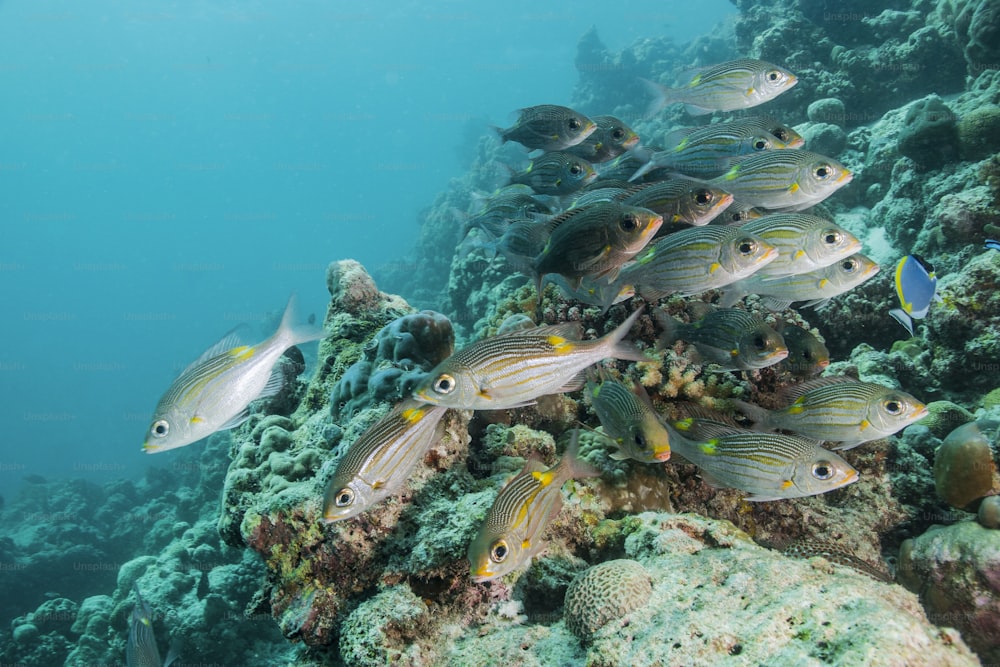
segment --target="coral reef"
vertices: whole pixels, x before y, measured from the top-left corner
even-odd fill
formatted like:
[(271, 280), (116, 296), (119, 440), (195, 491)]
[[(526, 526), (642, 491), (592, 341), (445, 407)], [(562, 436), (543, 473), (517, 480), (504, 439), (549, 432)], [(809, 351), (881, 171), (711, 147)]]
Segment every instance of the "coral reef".
[(912, 591), (919, 593), (932, 622), (957, 628), (971, 648), (986, 662), (994, 662), (1000, 659), (1000, 582), (995, 574), (1000, 570), (1000, 531), (985, 528), (975, 521), (963, 521), (950, 526), (938, 526), (902, 545), (897, 572), (898, 580)]
[(936, 453), (934, 463), (935, 484), (938, 495), (954, 508), (976, 510), (975, 503), (984, 497), (1000, 493), (1000, 480), (991, 445), (976, 422), (972, 422), (955, 428), (945, 438)]
[[(608, 666), (671, 664), (787, 664), (829, 663), (974, 665), (979, 663), (955, 632), (939, 629), (928, 621), (915, 596), (896, 586), (881, 583), (817, 557), (804, 562), (761, 548), (730, 523), (694, 516), (643, 513), (621, 523), (626, 558), (636, 561), (649, 577), (653, 588), (646, 604), (626, 616), (628, 623), (610, 622), (594, 633), (581, 656), (575, 639), (564, 621), (547, 626), (502, 623), (495, 611), (485, 622), (486, 633), (468, 633), (456, 639), (446, 655), (451, 664), (584, 664)], [(522, 662), (525, 650), (538, 662)]]
[(582, 641), (587, 642), (610, 621), (623, 620), (626, 615), (642, 607), (648, 600), (652, 592), (650, 575), (639, 562), (627, 559), (617, 559), (603, 562), (588, 569), (572, 582), (566, 592), (564, 607), (565, 622), (568, 629)]

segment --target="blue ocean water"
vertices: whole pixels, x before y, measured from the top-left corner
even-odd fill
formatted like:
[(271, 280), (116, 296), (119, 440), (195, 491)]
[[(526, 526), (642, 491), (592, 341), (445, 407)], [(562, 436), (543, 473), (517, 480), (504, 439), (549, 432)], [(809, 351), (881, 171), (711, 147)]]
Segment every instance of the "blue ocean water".
[(608, 3), (584, 0), (557, 12), (529, 0), (482, 4), (439, 2), (89, 2), (17, 0), (0, 3), (0, 126), (3, 130), (0, 146), (0, 313), (4, 331), (0, 360), (0, 415), (6, 431), (0, 445), (0, 493), (13, 493), (26, 475), (103, 479), (140, 476), (147, 465), (167, 465), (141, 453), (140, 444), (156, 401), (179, 371), (234, 325), (249, 321), (260, 340), (269, 334), (291, 291), (298, 292), (302, 316), (323, 314), (326, 301), (324, 270), (331, 260), (352, 257), (373, 268), (402, 256), (417, 238), (417, 214), (463, 169), (458, 155), (471, 127), (504, 124), (513, 108), (542, 103), (567, 103), (577, 76), (573, 66), (577, 40), (592, 24), (612, 51), (640, 37), (668, 35), (680, 42), (702, 33), (735, 9), (724, 0), (699, 3), (696, 11), (681, 1), (631, 1), (610, 11)]

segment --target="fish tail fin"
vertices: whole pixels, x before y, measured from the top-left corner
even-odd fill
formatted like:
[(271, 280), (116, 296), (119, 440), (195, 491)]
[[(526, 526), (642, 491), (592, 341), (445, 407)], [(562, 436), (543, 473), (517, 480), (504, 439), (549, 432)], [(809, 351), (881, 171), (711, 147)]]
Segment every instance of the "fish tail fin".
[(643, 311), (645, 307), (641, 306), (630, 315), (623, 323), (605, 337), (605, 343), (608, 349), (607, 356), (617, 359), (636, 361), (649, 361), (643, 351), (636, 347), (631, 342), (627, 342), (623, 340)]
[(562, 457), (559, 462), (560, 473), (560, 477), (565, 480), (572, 479), (578, 479), (590, 477), (597, 477), (601, 475), (601, 470), (579, 455), (579, 437), (581, 429), (574, 429), (570, 440)]
[(757, 431), (765, 431), (770, 430), (770, 413), (767, 409), (757, 405), (743, 401), (733, 399), (728, 402), (730, 406), (740, 413), (752, 422), (751, 429)]
[(662, 350), (677, 340), (678, 336), (678, 326), (682, 323), (678, 320), (670, 316), (661, 308), (654, 309), (654, 318), (663, 331), (661, 335), (657, 340), (656, 347), (658, 350)]
[(321, 326), (294, 323), (297, 298), (294, 292), (290, 297), (283, 315), (280, 326), (274, 336), (283, 341), (285, 348), (323, 338), (327, 334)]
[(628, 180), (629, 182), (633, 182), (637, 180), (658, 166), (652, 159), (650, 159), (638, 169), (633, 174)]
[(676, 94), (675, 90), (644, 78), (640, 78), (654, 99), (648, 105), (645, 115), (646, 119), (654, 116), (667, 106), (675, 101)]
[(906, 312), (901, 309), (893, 309), (889, 311), (889, 315), (903, 326), (912, 338), (914, 335), (913, 324), (912, 319)]

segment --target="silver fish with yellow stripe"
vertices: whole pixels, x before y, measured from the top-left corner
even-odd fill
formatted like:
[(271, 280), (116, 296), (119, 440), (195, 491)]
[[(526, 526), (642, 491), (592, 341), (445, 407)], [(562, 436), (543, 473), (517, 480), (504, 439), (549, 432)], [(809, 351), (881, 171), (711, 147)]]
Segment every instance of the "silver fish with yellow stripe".
[(663, 236), (678, 229), (679, 225), (701, 226), (709, 223), (733, 202), (732, 196), (703, 182), (687, 178), (672, 178), (662, 181), (637, 185), (616, 198), (623, 203), (648, 209), (663, 216), (664, 223), (657, 232), (657, 236)]
[(149, 604), (142, 598), (137, 584), (133, 584), (133, 589), (136, 599), (130, 618), (129, 635), (126, 645), (126, 667), (168, 667), (179, 657), (175, 645), (172, 645), (165, 660), (161, 660), (160, 655), (153, 628), (153, 611)]
[(718, 370), (754, 370), (777, 364), (788, 356), (789, 351), (781, 335), (759, 317), (744, 310), (728, 308), (718, 309), (702, 302), (693, 302), (689, 307), (694, 318), (689, 324), (670, 317), (661, 309), (654, 310), (654, 316), (663, 329), (662, 344), (668, 345), (679, 339), (692, 343), (705, 362), (717, 365)]
[(875, 383), (865, 382), (843, 377), (828, 377), (805, 382), (784, 391), (785, 399), (794, 399), (783, 409), (771, 410), (740, 401), (732, 401), (733, 405), (753, 421), (755, 430), (788, 430), (807, 438), (838, 443), (834, 449), (850, 449), (862, 443), (883, 438), (893, 434), (927, 415), (928, 411), (924, 404), (906, 392)]
[(598, 476), (600, 472), (578, 457), (578, 433), (574, 431), (574, 436), (562, 457), (556, 465), (548, 469), (540, 461), (532, 459), (527, 462), (522, 471), (501, 489), (469, 547), (468, 554), (473, 582), (483, 582), (491, 580), (527, 566), (544, 545), (542, 540), (546, 526), (562, 507), (561, 487), (570, 479)]
[(618, 451), (610, 456), (616, 460), (629, 459), (647, 463), (663, 462), (669, 460), (671, 451), (669, 436), (654, 409), (648, 395), (643, 387), (631, 380), (628, 385), (606, 377), (603, 373), (588, 379), (586, 393), (606, 435), (617, 445)]
[(642, 312), (641, 307), (614, 330), (600, 339), (589, 341), (579, 341), (580, 327), (578, 323), (535, 327), (488, 338), (459, 350), (432, 370), (426, 380), (414, 390), (413, 398), (419, 401), (460, 409), (489, 410), (514, 408), (532, 404), (539, 396), (575, 390), (583, 386), (581, 371), (603, 359), (612, 358), (640, 361), (645, 359), (642, 351), (622, 341)]
[(852, 180), (852, 172), (832, 158), (803, 150), (778, 150), (759, 153), (738, 159), (724, 175), (712, 179), (708, 182), (730, 193), (738, 200), (747, 205), (769, 209), (801, 210), (819, 203)]
[(724, 226), (703, 226), (679, 231), (659, 239), (635, 256), (633, 263), (622, 270), (618, 278), (619, 284), (632, 284), (644, 298), (651, 300), (675, 293), (687, 296), (723, 286), (750, 275), (777, 257), (776, 249), (759, 237), (736, 228)]
[(231, 333), (206, 351), (182, 372), (161, 399), (156, 409), (143, 446), (144, 452), (155, 453), (189, 445), (218, 431), (233, 428), (249, 418), (248, 406), (253, 400), (274, 395), (281, 389), (283, 375), (272, 372), (275, 364), (285, 351), (295, 345), (322, 338), (325, 334), (321, 328), (293, 324), (294, 296), (289, 301), (279, 328), (272, 336), (258, 345), (250, 346), (240, 344), (235, 333)]
[[(730, 168), (732, 158), (764, 151), (796, 148), (804, 145), (804, 139), (792, 130), (766, 118), (753, 117), (694, 128), (684, 128), (670, 133), (663, 142), (672, 148), (652, 153), (648, 162), (633, 175), (630, 180), (637, 180), (653, 169), (664, 168), (694, 177), (709, 178), (725, 172)], [(770, 132), (769, 127), (785, 135), (789, 140), (782, 140)]]
[(630, 127), (618, 118), (608, 115), (592, 116), (597, 128), (581, 142), (564, 150), (582, 157), (594, 164), (601, 163), (614, 159), (636, 145), (640, 138)]
[(339, 462), (325, 494), (323, 520), (328, 523), (350, 518), (366, 511), (400, 489), (431, 446), (441, 436), (438, 427), (447, 408), (422, 404), (412, 401), (405, 401), (362, 433), (350, 446)]
[(527, 185), (538, 194), (553, 195), (567, 195), (582, 188), (597, 178), (597, 173), (593, 166), (585, 160), (569, 153), (556, 151), (544, 154), (532, 160), (524, 171), (511, 174), (511, 183)]
[(835, 223), (820, 217), (803, 213), (794, 212), (768, 215), (748, 222), (740, 226), (743, 230), (757, 235), (777, 248), (779, 257), (758, 272), (756, 276), (773, 276), (805, 273), (828, 266), (861, 250), (862, 244), (855, 236)]
[(785, 310), (792, 302), (805, 301), (803, 307), (820, 306), (833, 297), (846, 292), (874, 276), (879, 270), (879, 265), (861, 254), (854, 254), (825, 267), (804, 273), (778, 276), (753, 275), (730, 284), (724, 290), (720, 303), (723, 307), (730, 307), (748, 294), (760, 295), (762, 305), (773, 311)]
[(657, 97), (648, 110), (650, 116), (669, 104), (680, 103), (685, 105), (688, 113), (695, 116), (707, 114), (716, 111), (728, 111), (750, 108), (771, 100), (792, 87), (798, 82), (795, 75), (783, 68), (764, 61), (752, 59), (737, 59), (708, 67), (688, 71), (681, 79), (682, 85), (677, 88), (670, 88), (646, 80), (649, 90)]
[(737, 430), (721, 424), (694, 419), (688, 419), (670, 424), (671, 438), (675, 451), (700, 469), (706, 482), (712, 486), (736, 488), (748, 493), (748, 501), (764, 501), (805, 497), (828, 492), (858, 481), (857, 470), (835, 453), (825, 450), (815, 442), (795, 436)]

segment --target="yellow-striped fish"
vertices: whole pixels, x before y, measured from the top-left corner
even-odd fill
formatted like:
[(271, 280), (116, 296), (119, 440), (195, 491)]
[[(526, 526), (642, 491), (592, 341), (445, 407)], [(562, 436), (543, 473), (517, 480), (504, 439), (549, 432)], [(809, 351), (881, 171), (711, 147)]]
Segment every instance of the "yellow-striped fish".
[[(698, 178), (710, 178), (725, 172), (730, 168), (732, 158), (764, 151), (797, 148), (804, 144), (804, 139), (792, 130), (768, 118), (752, 117), (701, 127), (680, 129), (670, 133), (663, 141), (672, 148), (652, 153), (649, 161), (632, 176), (630, 180), (637, 180), (653, 169), (664, 168)], [(787, 141), (777, 137), (769, 128), (788, 137)]]
[(366, 511), (379, 502), (398, 491), (424, 456), (429, 448), (440, 436), (438, 426), (447, 408), (405, 401), (363, 432), (339, 461), (337, 468), (327, 487), (324, 503), (324, 522), (334, 522), (350, 518)]
[(852, 234), (838, 225), (823, 218), (809, 214), (793, 212), (768, 215), (748, 222), (740, 226), (743, 230), (757, 235), (777, 248), (779, 257), (758, 272), (756, 276), (773, 276), (805, 273), (825, 267), (860, 251), (862, 246), (860, 241)]
[(733, 401), (734, 405), (754, 422), (754, 429), (769, 430), (779, 429), (791, 431), (808, 438), (839, 443), (834, 449), (849, 449), (862, 443), (883, 438), (899, 431), (928, 414), (926, 406), (908, 393), (875, 383), (865, 382), (843, 377), (826, 377), (798, 384), (784, 392), (785, 398), (794, 399), (791, 404), (781, 410), (767, 410), (759, 406), (739, 401)]
[(853, 175), (847, 168), (834, 159), (804, 150), (780, 150), (761, 152), (738, 159), (727, 173), (708, 181), (713, 185), (733, 194), (736, 199), (745, 204), (768, 209), (800, 210), (817, 204), (851, 181)]
[(716, 111), (727, 111), (750, 108), (771, 100), (798, 83), (795, 75), (785, 69), (764, 61), (751, 59), (737, 59), (701, 69), (691, 70), (682, 79), (681, 87), (669, 88), (647, 80), (647, 85), (656, 98), (648, 110), (648, 116), (656, 113), (669, 104), (684, 103), (689, 114), (694, 116), (707, 114)]
[(295, 345), (322, 338), (325, 334), (321, 328), (293, 324), (294, 296), (289, 301), (279, 328), (272, 336), (258, 345), (250, 346), (240, 344), (235, 333), (231, 333), (207, 350), (180, 374), (157, 405), (143, 448), (149, 454), (189, 445), (218, 431), (233, 428), (249, 418), (248, 406), (254, 400), (274, 395), (282, 388), (282, 376), (271, 371), (285, 350)]
[(601, 375), (588, 380), (586, 392), (606, 434), (618, 447), (618, 451), (610, 457), (619, 460), (630, 458), (641, 462), (652, 463), (667, 461), (670, 457), (670, 446), (669, 435), (658, 417), (644, 388), (631, 380), (629, 386)]
[(153, 615), (152, 608), (141, 596), (137, 584), (133, 584), (133, 589), (136, 599), (130, 619), (129, 635), (126, 647), (126, 667), (168, 667), (179, 657), (175, 645), (171, 645), (165, 660), (161, 660), (153, 628)]
[(640, 138), (630, 127), (618, 118), (608, 115), (592, 116), (597, 128), (581, 142), (564, 150), (581, 157), (593, 164), (602, 163), (618, 157), (637, 144)]
[(792, 302), (805, 301), (803, 307), (820, 306), (833, 297), (848, 291), (872, 277), (879, 271), (879, 265), (861, 254), (854, 254), (825, 267), (804, 273), (778, 276), (763, 276), (753, 275), (729, 284), (724, 291), (719, 303), (724, 307), (730, 307), (748, 294), (759, 294), (763, 305), (773, 311), (785, 310)]
[(685, 178), (671, 178), (666, 180), (635, 186), (616, 198), (623, 203), (648, 209), (663, 216), (663, 223), (656, 235), (660, 237), (676, 230), (678, 225), (686, 225), (699, 226), (708, 224), (731, 204), (733, 199), (728, 193), (697, 180)]
[(648, 246), (635, 257), (635, 261), (620, 272), (618, 279), (619, 284), (632, 284), (645, 299), (654, 300), (673, 293), (689, 296), (723, 286), (750, 275), (778, 256), (774, 247), (757, 236), (733, 227), (712, 225), (683, 230), (668, 235)]
[(706, 482), (713, 486), (736, 488), (748, 493), (748, 501), (765, 501), (803, 497), (825, 493), (857, 481), (857, 470), (835, 453), (825, 450), (815, 442), (798, 437), (771, 433), (756, 433), (696, 419), (687, 419), (673, 424), (669, 430), (675, 451), (700, 469)]
[(525, 567), (544, 545), (542, 539), (546, 526), (562, 507), (561, 487), (570, 479), (598, 476), (600, 472), (578, 457), (578, 433), (574, 431), (574, 436), (561, 459), (554, 467), (546, 470), (544, 464), (534, 459), (528, 461), (521, 472), (500, 491), (468, 550), (472, 579), (476, 582), (484, 582)]
[(413, 396), (416, 400), (452, 408), (480, 410), (508, 409), (532, 404), (540, 396), (579, 389), (584, 384), (579, 372), (605, 358), (613, 358), (640, 361), (646, 359), (641, 351), (622, 341), (642, 311), (641, 307), (612, 332), (597, 340), (579, 341), (580, 323), (568, 323), (530, 328), (488, 338), (461, 349), (437, 366), (414, 392)]
[(718, 365), (718, 370), (751, 370), (763, 368), (777, 364), (788, 356), (788, 348), (781, 335), (756, 315), (740, 309), (718, 309), (706, 303), (696, 302), (689, 305), (693, 318), (689, 324), (668, 316), (662, 309), (656, 309), (653, 314), (664, 331), (661, 341), (666, 346), (679, 339), (693, 344), (705, 362)]

